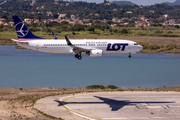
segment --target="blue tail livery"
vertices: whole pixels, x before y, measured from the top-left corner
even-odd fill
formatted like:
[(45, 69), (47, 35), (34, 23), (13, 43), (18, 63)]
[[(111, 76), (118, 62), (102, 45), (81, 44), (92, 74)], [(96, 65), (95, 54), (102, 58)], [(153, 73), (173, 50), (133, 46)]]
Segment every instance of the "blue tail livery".
[(16, 30), (18, 38), (19, 39), (45, 39), (40, 37), (35, 36), (23, 22), (18, 16), (13, 16), (14, 23)]
[(57, 36), (53, 33), (55, 32), (52, 32), (54, 39), (58, 40)]

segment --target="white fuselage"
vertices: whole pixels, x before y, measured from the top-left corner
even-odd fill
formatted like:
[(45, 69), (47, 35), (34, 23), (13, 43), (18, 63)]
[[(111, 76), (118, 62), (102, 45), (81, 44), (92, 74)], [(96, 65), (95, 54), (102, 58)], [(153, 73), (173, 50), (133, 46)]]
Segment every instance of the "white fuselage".
[[(78, 47), (90, 49), (97, 49), (102, 50), (103, 53), (134, 53), (139, 51), (143, 48), (135, 42), (127, 40), (108, 39), (94, 40), (96, 39), (76, 39), (72, 40), (71, 38), (71, 43), (76, 46)], [(73, 53), (72, 47), (68, 46), (66, 41), (65, 39), (53, 40), (55, 39), (49, 40), (51, 39), (46, 39), (44, 40), (30, 40), (24, 41), (19, 40), (18, 45), (19, 45), (28, 49), (36, 50), (38, 51), (50, 53)]]

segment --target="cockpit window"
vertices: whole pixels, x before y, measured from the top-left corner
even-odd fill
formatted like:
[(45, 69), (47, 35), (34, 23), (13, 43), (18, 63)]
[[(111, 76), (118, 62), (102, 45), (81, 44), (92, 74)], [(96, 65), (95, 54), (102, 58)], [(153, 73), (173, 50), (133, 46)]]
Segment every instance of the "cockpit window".
[(134, 43), (134, 45), (139, 45), (136, 43)]

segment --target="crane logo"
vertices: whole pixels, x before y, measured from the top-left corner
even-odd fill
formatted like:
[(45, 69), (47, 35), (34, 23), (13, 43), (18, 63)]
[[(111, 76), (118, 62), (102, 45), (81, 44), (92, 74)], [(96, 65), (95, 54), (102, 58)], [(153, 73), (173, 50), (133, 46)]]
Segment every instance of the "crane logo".
[(23, 22), (19, 22), (21, 23), (17, 23), (15, 27), (16, 27), (16, 30), (18, 37), (23, 37), (27, 35), (29, 31), (29, 29), (27, 28)]

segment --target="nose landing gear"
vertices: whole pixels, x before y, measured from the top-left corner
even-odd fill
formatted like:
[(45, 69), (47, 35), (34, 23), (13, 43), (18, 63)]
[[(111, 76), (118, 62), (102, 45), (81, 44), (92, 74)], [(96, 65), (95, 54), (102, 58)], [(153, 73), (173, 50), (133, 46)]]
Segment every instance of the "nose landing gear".
[(81, 54), (76, 54), (75, 57), (76, 58), (80, 60), (82, 59), (82, 58)]
[(128, 57), (131, 58), (131, 54), (130, 52)]

